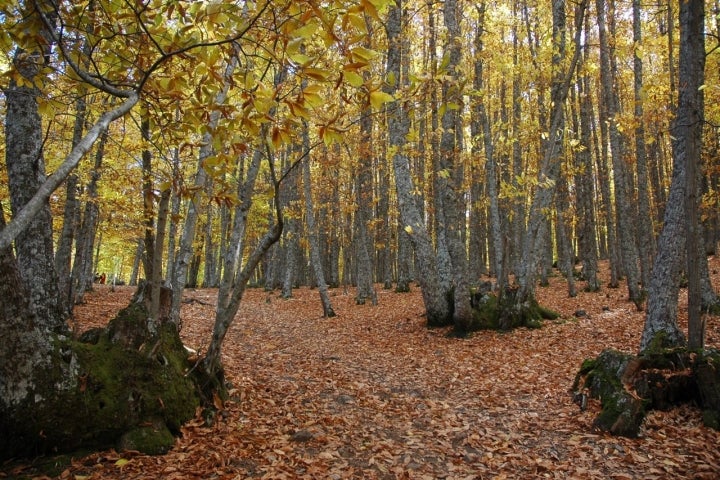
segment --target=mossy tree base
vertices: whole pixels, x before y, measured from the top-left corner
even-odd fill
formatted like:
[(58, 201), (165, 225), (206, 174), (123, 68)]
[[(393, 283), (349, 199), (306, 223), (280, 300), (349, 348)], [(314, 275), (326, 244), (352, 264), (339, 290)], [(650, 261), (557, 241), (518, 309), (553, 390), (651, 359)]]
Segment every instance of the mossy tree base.
[(129, 448), (152, 454), (164, 453), (174, 445), (173, 434), (178, 434), (182, 424), (194, 417), (200, 402), (195, 383), (187, 374), (191, 367), (187, 353), (173, 324), (162, 325), (156, 335), (151, 336), (146, 333), (147, 311), (143, 304), (135, 303), (119, 312), (106, 329), (96, 329), (86, 333), (78, 340), (57, 338), (52, 367), (42, 375), (46, 380), (38, 386), (33, 399), (17, 406), (1, 423), (5, 433), (0, 440), (0, 456), (6, 458), (66, 452), (82, 448)]
[(491, 291), (489, 283), (480, 286), (473, 291), (471, 303), (474, 310), (474, 319), (467, 327), (466, 333), (479, 330), (501, 330), (506, 331), (521, 327), (534, 328), (540, 328), (543, 320), (553, 320), (558, 318), (559, 314), (540, 305), (534, 298), (526, 302), (517, 302), (516, 294), (517, 290), (513, 288), (507, 288), (499, 297)]
[(666, 348), (662, 349), (652, 349), (638, 356), (607, 349), (595, 359), (586, 359), (577, 375), (573, 387), (576, 398), (583, 402), (585, 396), (601, 400), (602, 409), (593, 424), (600, 429), (619, 436), (636, 437), (648, 410), (667, 410), (684, 403), (694, 402), (704, 409), (705, 425), (720, 430), (720, 352), (713, 350), (700, 353), (683, 348)]

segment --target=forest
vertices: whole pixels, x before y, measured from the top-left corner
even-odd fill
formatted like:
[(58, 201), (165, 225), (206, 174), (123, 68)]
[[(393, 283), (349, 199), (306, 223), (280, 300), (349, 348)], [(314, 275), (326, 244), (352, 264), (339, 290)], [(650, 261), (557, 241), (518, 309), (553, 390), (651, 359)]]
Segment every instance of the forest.
[[(415, 341), (417, 320), (422, 318), (425, 357), (450, 337), (485, 350), (525, 331), (540, 345), (545, 331), (607, 311), (623, 311), (634, 328), (632, 344), (603, 329), (608, 344), (567, 353), (565, 402), (597, 417), (590, 428), (636, 439), (652, 411), (690, 402), (703, 413), (698, 428), (711, 437), (720, 426), (720, 357), (713, 334), (720, 303), (713, 282), (720, 223), (718, 46), (720, 42), (720, 4), (698, 0), (625, 1), (447, 0), (207, 0), (9, 0), (0, 2), (0, 111), (3, 115), (0, 179), (0, 461), (90, 447), (164, 454), (190, 426), (218, 429), (231, 404), (242, 406), (239, 383), (254, 383), (251, 366), (238, 372), (234, 357), (253, 353), (236, 335), (237, 328), (267, 333), (267, 352), (285, 329), (302, 332), (292, 315), (357, 322), (381, 337), (404, 320)], [(513, 473), (509, 470), (442, 470), (425, 471), (400, 457), (399, 471), (373, 467), (374, 455), (359, 470), (384, 478)], [(538, 462), (517, 471), (552, 477), (550, 464)], [(710, 461), (687, 478), (711, 478), (719, 469)], [(249, 327), (254, 311), (280, 304)], [(117, 297), (125, 303), (104, 309), (96, 303)], [(503, 332), (486, 345), (485, 330)], [(462, 382), (493, 380), (474, 373)], [(346, 354), (339, 350), (327, 358), (336, 363)], [(371, 333), (350, 332), (360, 342)], [(354, 393), (338, 403), (360, 401)], [(442, 374), (457, 378), (457, 366)], [(207, 309), (191, 313), (194, 302)]]

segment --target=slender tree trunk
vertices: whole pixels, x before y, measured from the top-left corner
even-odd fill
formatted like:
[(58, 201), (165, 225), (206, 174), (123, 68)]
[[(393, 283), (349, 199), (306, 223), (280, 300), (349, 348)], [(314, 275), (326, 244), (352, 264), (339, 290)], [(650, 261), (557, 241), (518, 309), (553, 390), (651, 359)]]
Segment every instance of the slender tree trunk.
[[(476, 109), (478, 117), (483, 129), (483, 138), (486, 161), (485, 166), (485, 175), (486, 187), (489, 203), (489, 227), (492, 240), (491, 246), (495, 254), (491, 256), (495, 261), (491, 269), (497, 277), (497, 289), (502, 292), (507, 284), (508, 275), (505, 251), (505, 245), (499, 205), (499, 182), (497, 176), (497, 166), (495, 161), (494, 146), (491, 129), (490, 120), (484, 102), (477, 102)], [(475, 62), (475, 84), (478, 91), (484, 91), (485, 87), (484, 67), (481, 55), (484, 50), (484, 44), (483, 40), (486, 4), (483, 2), (476, 7), (478, 14), (478, 26), (475, 35), (475, 46), (479, 57)]]
[(141, 238), (137, 240), (137, 246), (130, 278), (129, 283), (130, 286), (136, 286), (138, 283), (139, 272), (144, 250), (144, 242)]
[[(583, 274), (587, 291), (597, 291), (600, 287), (597, 274), (598, 268), (598, 251), (596, 229), (596, 218), (594, 204), (595, 194), (591, 144), (592, 140), (592, 110), (590, 86), (590, 80), (588, 75), (584, 75), (579, 79), (580, 93), (580, 113), (579, 117), (580, 129), (580, 148), (576, 153), (576, 162), (579, 172), (576, 176), (576, 180), (579, 228), (578, 244), (583, 264)], [(587, 57), (587, 46), (584, 46), (584, 56)]]
[[(58, 287), (60, 295), (60, 308), (71, 313), (73, 303), (71, 266), (72, 262), (72, 247), (79, 229), (80, 207), (78, 196), (79, 180), (77, 174), (71, 173), (66, 180), (66, 198), (62, 228), (55, 257), (55, 266), (58, 276)], [(84, 96), (80, 96), (76, 102), (75, 114), (76, 116), (73, 129), (72, 148), (75, 148), (82, 138), (84, 128), (86, 112), (86, 104)]]
[(373, 189), (373, 178), (371, 169), (373, 152), (372, 135), (373, 122), (369, 112), (365, 112), (360, 122), (360, 133), (364, 147), (361, 154), (361, 160), (357, 168), (356, 183), (355, 187), (357, 208), (355, 212), (353, 246), (355, 253), (355, 266), (357, 291), (356, 298), (356, 304), (365, 304), (369, 299), (374, 306), (377, 302), (377, 298), (373, 283), (372, 252), (372, 244), (369, 226), (372, 219)]
[(141, 123), (140, 127), (142, 140), (144, 145), (142, 152), (142, 184), (144, 229), (144, 240), (145, 244), (143, 261), (143, 265), (147, 281), (150, 282), (153, 277), (153, 273), (152, 268), (154, 264), (155, 244), (155, 191), (153, 179), (152, 154), (149, 149), (151, 137), (151, 130), (149, 115), (147, 111), (147, 107), (143, 106), (141, 117)]
[[(282, 243), (284, 259), (284, 271), (281, 296), (286, 299), (291, 298), (293, 288), (298, 284), (299, 270), (302, 267), (299, 261), (300, 255), (300, 219), (301, 215), (298, 204), (299, 200), (300, 177), (297, 169), (293, 169), (287, 176), (284, 190), (280, 198), (282, 207), (285, 212), (285, 227), (282, 236)], [(287, 169), (287, 160), (285, 167)]]
[(179, 148), (173, 148), (173, 166), (172, 170), (173, 180), (173, 194), (171, 199), (170, 214), (168, 232), (168, 255), (165, 282), (165, 286), (172, 289), (172, 284), (174, 277), (174, 269), (177, 256), (177, 250), (176, 245), (178, 233), (178, 219), (180, 218), (181, 200), (179, 189), (181, 181), (180, 162), (180, 155)]
[[(674, 133), (686, 137), (684, 160), (686, 165), (685, 209), (687, 274), (688, 280), (688, 347), (692, 349), (704, 349), (705, 333), (705, 325), (702, 316), (701, 264), (707, 264), (702, 243), (702, 226), (698, 211), (700, 187), (703, 122), (704, 118), (704, 82), (705, 55), (704, 0), (689, 0), (680, 4), (681, 41), (680, 46), (680, 76), (681, 92), (686, 88), (687, 104), (680, 103), (677, 114), (675, 127), (679, 127)], [(692, 110), (685, 113), (683, 106)], [(680, 125), (680, 121), (688, 122)]]
[[(634, 58), (634, 70), (635, 130), (635, 153), (637, 165), (638, 238), (642, 285), (644, 289), (649, 285), (650, 271), (655, 250), (655, 240), (652, 230), (652, 219), (650, 207), (650, 200), (647, 159), (644, 112), (643, 103), (643, 61), (636, 48)], [(642, 29), (640, 0), (633, 0), (633, 41), (637, 46), (642, 46)]]
[[(231, 288), (227, 292), (227, 297), (223, 299), (219, 298), (211, 340), (208, 350), (202, 361), (203, 368), (208, 377), (208, 383), (205, 387), (206, 400), (211, 400), (211, 393), (224, 387), (224, 372), (220, 358), (223, 342), (229, 327), (236, 315), (245, 292), (249, 280), (255, 270), (270, 248), (279, 240), (282, 233), (283, 225), (280, 202), (275, 201), (275, 219), (248, 257), (245, 263), (233, 273), (234, 281)], [(278, 200), (280, 192), (280, 183), (277, 179), (274, 162), (269, 158), (269, 170), (274, 189), (274, 198)], [(226, 276), (231, 274), (226, 271)]]
[[(205, 232), (204, 236), (205, 242), (203, 250), (204, 252), (204, 267), (202, 287), (205, 288), (217, 287), (216, 274), (216, 248), (214, 238), (214, 215), (215, 209), (211, 201), (207, 201), (205, 210), (206, 214), (205, 228)], [(208, 199), (212, 198), (212, 194), (214, 182), (212, 178), (208, 178), (205, 183), (206, 195)]]
[[(84, 295), (87, 290), (92, 288), (94, 277), (93, 266), (94, 268), (93, 254), (99, 221), (98, 192), (98, 183), (100, 179), (102, 163), (108, 135), (106, 131), (99, 139), (95, 155), (95, 162), (91, 177), (86, 189), (87, 199), (77, 240), (75, 258), (73, 265), (73, 285), (72, 289), (73, 303), (78, 304), (84, 302)], [(142, 253), (142, 249), (136, 259), (133, 270), (135, 279), (137, 279), (137, 273)]]
[[(180, 305), (183, 290), (189, 282), (188, 270), (196, 256), (194, 250), (193, 243), (195, 239), (200, 205), (207, 178), (207, 173), (204, 167), (205, 160), (211, 156), (213, 152), (212, 132), (216, 129), (220, 118), (220, 110), (213, 110), (210, 114), (209, 128), (203, 136), (203, 141), (198, 156), (198, 162), (194, 182), (194, 193), (192, 197), (187, 203), (187, 211), (178, 250), (172, 270), (173, 274), (172, 283), (172, 298), (168, 320), (180, 326)], [(225, 70), (223, 89), (215, 96), (215, 105), (221, 105), (227, 97), (230, 86), (230, 79), (237, 65), (237, 57), (233, 55)]]
[(230, 294), (235, 283), (237, 272), (241, 271), (242, 256), (245, 243), (245, 235), (247, 224), (247, 217), (252, 205), (252, 194), (260, 168), (262, 157), (261, 152), (258, 148), (254, 153), (243, 178), (238, 178), (238, 204), (235, 208), (232, 227), (229, 236), (229, 246), (223, 258), (222, 278), (220, 283), (218, 297), (218, 311), (228, 307)]
[(618, 102), (618, 95), (614, 86), (617, 72), (613, 69), (614, 61), (612, 57), (615, 51), (611, 48), (606, 19), (612, 15), (613, 11), (607, 13), (605, 0), (596, 0), (596, 6), (598, 13), (598, 27), (600, 47), (600, 69), (601, 85), (604, 103), (607, 108), (614, 186), (616, 213), (620, 252), (622, 260), (623, 270), (627, 278), (629, 297), (640, 309), (643, 298), (642, 289), (640, 288), (639, 261), (636, 239), (636, 226), (637, 216), (633, 210), (627, 168), (625, 164), (626, 140), (619, 129), (618, 124), (618, 119), (620, 112)]
[[(562, 74), (560, 64), (556, 65), (557, 70), (555, 74), (558, 78), (553, 81), (552, 104), (549, 127), (549, 136), (538, 174), (538, 185), (532, 200), (527, 230), (523, 244), (523, 258), (518, 278), (518, 290), (515, 297), (513, 308), (525, 308), (534, 297), (535, 281), (537, 277), (537, 269), (546, 246), (547, 228), (548, 223), (544, 213), (551, 207), (557, 178), (560, 172), (559, 152), (557, 150), (563, 130), (559, 127), (564, 124), (564, 109), (572, 77), (579, 60), (583, 19), (587, 4), (585, 0), (576, 9), (575, 54)], [(560, 0), (555, 0), (553, 4), (554, 30), (559, 29), (555, 36), (565, 34), (560, 32), (561, 19), (564, 15), (564, 3)], [(502, 315), (513, 315), (514, 312), (507, 312)]]
[[(306, 218), (310, 251), (310, 258), (312, 267), (317, 281), (318, 289), (323, 309), (323, 316), (327, 318), (335, 316), (325, 280), (320, 257), (320, 252), (317, 228), (313, 206), (311, 183), (310, 158), (305, 159), (303, 167), (303, 183), (305, 202)], [(302, 138), (304, 152), (309, 152), (310, 147), (309, 135), (307, 125), (304, 122)]]

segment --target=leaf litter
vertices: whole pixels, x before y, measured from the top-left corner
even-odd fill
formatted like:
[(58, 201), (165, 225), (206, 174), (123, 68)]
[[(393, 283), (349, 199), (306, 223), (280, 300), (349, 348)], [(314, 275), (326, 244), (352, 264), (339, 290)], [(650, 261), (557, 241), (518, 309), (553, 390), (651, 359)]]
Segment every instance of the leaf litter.
[[(324, 319), (317, 290), (295, 289), (290, 300), (260, 289), (249, 290), (225, 341), (223, 359), (231, 394), (210, 427), (199, 417), (184, 426), (174, 448), (164, 456), (148, 456), (133, 452), (102, 451), (74, 460), (58, 479), (317, 479), (499, 479), (506, 478), (661, 479), (711, 479), (720, 477), (720, 433), (703, 426), (699, 409), (686, 405), (668, 412), (650, 412), (639, 439), (613, 437), (593, 430), (592, 423), (600, 406), (593, 400), (584, 412), (573, 403), (569, 389), (582, 361), (609, 347), (636, 352), (645, 316), (626, 300), (626, 290), (605, 288), (595, 293), (582, 292), (569, 299), (563, 278), (553, 277), (549, 287), (537, 288), (539, 302), (561, 313), (561, 318), (535, 330), (521, 329), (505, 333), (483, 331), (464, 339), (453, 338), (447, 329), (426, 329), (420, 290), (399, 294), (378, 288), (379, 306), (355, 305), (353, 289), (332, 289), (332, 302), (338, 317)], [(206, 350), (212, 327), (214, 290), (186, 290), (182, 313), (184, 343), (201, 354)], [(103, 324), (132, 297), (133, 288), (101, 285), (76, 312), (76, 322), (81, 329)], [(716, 318), (708, 319), (708, 346), (720, 346), (720, 326)], [(686, 311), (681, 297), (681, 320), (686, 326)], [(720, 262), (711, 258), (711, 271), (717, 272)], [(588, 316), (573, 316), (581, 308)]]

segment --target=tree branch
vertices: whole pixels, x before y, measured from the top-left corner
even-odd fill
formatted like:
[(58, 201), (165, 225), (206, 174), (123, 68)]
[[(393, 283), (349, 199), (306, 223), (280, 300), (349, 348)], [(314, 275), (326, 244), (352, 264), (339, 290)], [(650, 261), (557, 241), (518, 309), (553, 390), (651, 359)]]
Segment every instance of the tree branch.
[(103, 114), (66, 158), (58, 168), (40, 187), (33, 197), (13, 218), (0, 232), (0, 250), (8, 247), (29, 224), (45, 202), (49, 199), (52, 194), (76, 167), (82, 158), (92, 147), (97, 138), (108, 129), (112, 122), (128, 113), (139, 100), (139, 95), (135, 92), (130, 92), (129, 96), (120, 106)]

